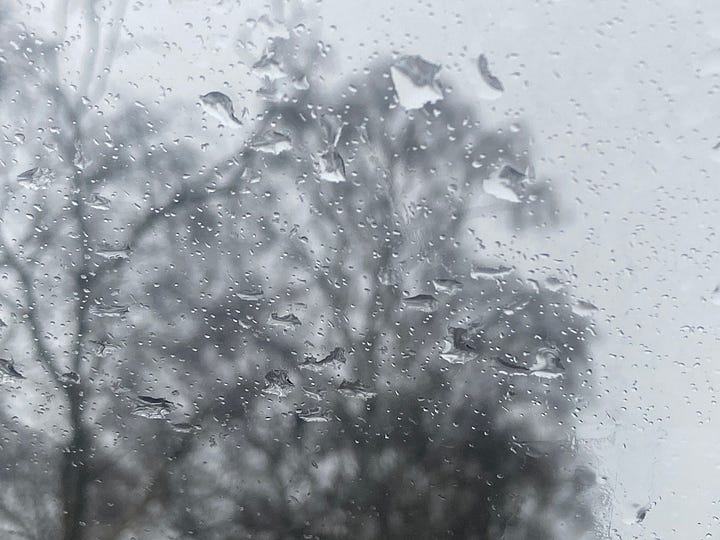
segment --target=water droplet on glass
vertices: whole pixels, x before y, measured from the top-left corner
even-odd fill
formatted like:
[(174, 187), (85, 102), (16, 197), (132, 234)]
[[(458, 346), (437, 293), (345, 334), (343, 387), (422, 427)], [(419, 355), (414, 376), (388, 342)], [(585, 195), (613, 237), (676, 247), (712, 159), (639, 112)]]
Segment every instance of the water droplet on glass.
[(364, 385), (358, 381), (350, 381), (343, 379), (337, 389), (340, 394), (346, 397), (362, 399), (363, 400), (368, 400), (376, 396), (378, 394), (367, 386)]
[(15, 368), (13, 361), (2, 358), (0, 358), (0, 383), (7, 383), (14, 380), (21, 380), (26, 378)]
[(502, 265), (496, 266), (479, 266), (470, 271), (470, 277), (477, 280), (484, 279), (499, 279), (507, 276), (514, 271), (514, 267)]
[(96, 249), (96, 253), (101, 257), (107, 259), (125, 259), (129, 258), (131, 252), (129, 247), (125, 246), (110, 246), (104, 245)]
[(255, 302), (260, 301), (264, 296), (264, 292), (262, 288), (254, 290), (241, 290), (236, 293), (237, 298), (244, 301)]
[(68, 371), (63, 373), (58, 376), (60, 382), (66, 385), (74, 385), (80, 383), (80, 376), (76, 372), (72, 371)]
[(298, 410), (296, 413), (298, 418), (303, 421), (309, 423), (324, 423), (330, 421), (330, 416), (328, 412), (319, 407), (311, 409), (303, 410)]
[(316, 401), (322, 401), (326, 398), (327, 391), (323, 389), (311, 389), (304, 387), (302, 387), (303, 394)]
[(439, 306), (439, 302), (434, 296), (426, 294), (421, 294), (410, 297), (402, 298), (402, 303), (406, 308), (424, 312), (431, 313), (437, 310)]
[(277, 396), (281, 398), (286, 397), (291, 392), (295, 385), (290, 379), (287, 370), (281, 369), (274, 369), (267, 372), (265, 376), (265, 384), (262, 391), (266, 394)]
[(268, 325), (272, 326), (281, 327), (285, 329), (291, 329), (299, 326), (302, 324), (299, 318), (295, 315), (291, 313), (282, 316), (275, 312), (273, 312), (268, 320)]
[(201, 427), (200, 426), (184, 422), (179, 422), (177, 423), (171, 423), (172, 430), (178, 433), (187, 434), (200, 431)]
[(573, 303), (572, 310), (575, 314), (584, 317), (588, 317), (592, 315), (599, 310), (595, 305), (587, 301), (581, 300), (577, 300)]
[(237, 128), (243, 123), (235, 116), (233, 102), (228, 96), (218, 91), (214, 91), (200, 96), (200, 101), (204, 110), (210, 115), (226, 125)]
[(249, 145), (249, 147), (257, 151), (277, 155), (285, 151), (288, 151), (292, 149), (292, 142), (289, 135), (276, 131), (269, 131), (256, 137)]
[(464, 364), (478, 357), (478, 353), (470, 342), (469, 335), (469, 329), (458, 327), (448, 327), (450, 334), (446, 339), (446, 347), (440, 354), (440, 358), (451, 364)]
[(132, 415), (150, 419), (165, 419), (171, 412), (177, 408), (178, 405), (164, 398), (158, 398), (150, 396), (138, 396), (135, 400), (137, 403), (131, 412)]
[(341, 347), (336, 347), (326, 356), (318, 361), (313, 355), (307, 355), (302, 363), (298, 364), (299, 368), (317, 372), (326, 368), (335, 369), (339, 369), (346, 363), (345, 350)]
[(53, 182), (55, 178), (54, 172), (48, 168), (40, 167), (36, 167), (20, 173), (17, 177), (17, 180), (20, 185), (28, 189), (37, 190), (45, 188)]
[(108, 334), (106, 338), (102, 340), (90, 341), (94, 346), (94, 351), (96, 355), (101, 357), (105, 357), (118, 352), (122, 349), (122, 344), (116, 341), (112, 336), (113, 335)]
[(271, 49), (265, 51), (259, 60), (253, 64), (252, 68), (255, 73), (272, 81), (285, 77), (286, 74), (281, 67), (275, 56), (275, 51)]
[(552, 292), (558, 292), (566, 286), (566, 283), (558, 278), (553, 276), (549, 276), (544, 279), (545, 288)]
[(479, 73), (481, 78), (482, 84), (480, 93), (480, 97), (487, 100), (492, 100), (497, 99), (503, 95), (504, 88), (501, 82), (490, 70), (488, 61), (486, 56), (481, 54), (478, 58), (477, 63)]
[(646, 505), (642, 506), (636, 511), (635, 518), (635, 523), (642, 523), (645, 519), (648, 513), (654, 505), (654, 502)]
[(555, 348), (549, 347), (541, 347), (537, 349), (535, 356), (535, 364), (530, 367), (531, 374), (539, 377), (548, 378), (556, 378), (562, 376), (565, 370), (560, 359), (559, 353)]
[(455, 294), (459, 292), (463, 289), (463, 283), (457, 280), (453, 279), (447, 279), (439, 278), (432, 281), (432, 282), (436, 292), (450, 295)]
[(496, 361), (504, 368), (508, 368), (510, 370), (501, 370), (510, 375), (531, 375), (542, 378), (551, 379), (562, 377), (565, 370), (558, 353), (556, 349), (549, 347), (539, 347), (534, 356), (534, 364), (529, 366), (518, 362), (515, 358), (495, 357)]
[(106, 211), (110, 209), (111, 200), (97, 193), (93, 192), (87, 196), (85, 201), (88, 206), (95, 209)]
[(527, 179), (525, 175), (509, 165), (505, 165), (492, 176), (483, 181), (483, 190), (498, 199), (518, 204), (521, 200), (518, 194), (522, 183)]
[(310, 84), (307, 78), (308, 77), (304, 75), (300, 77), (293, 80), (292, 83), (294, 88), (302, 91), (307, 90), (310, 88)]
[(97, 317), (112, 318), (120, 318), (125, 316), (129, 311), (129, 307), (122, 305), (111, 305), (107, 306), (102, 304), (92, 304), (90, 307), (90, 313)]
[(392, 79), (398, 99), (402, 107), (409, 110), (420, 108), (429, 103), (433, 103), (443, 99), (443, 92), (435, 79), (441, 67), (431, 63), (418, 56), (404, 56), (390, 68)]
[(346, 175), (344, 161), (338, 151), (333, 146), (326, 151), (313, 157), (313, 163), (316, 176), (321, 180), (333, 183), (340, 183), (346, 181)]
[(86, 157), (81, 144), (77, 143), (75, 145), (75, 153), (73, 159), (73, 164), (75, 168), (81, 171), (85, 170), (88, 166), (92, 164), (92, 161)]

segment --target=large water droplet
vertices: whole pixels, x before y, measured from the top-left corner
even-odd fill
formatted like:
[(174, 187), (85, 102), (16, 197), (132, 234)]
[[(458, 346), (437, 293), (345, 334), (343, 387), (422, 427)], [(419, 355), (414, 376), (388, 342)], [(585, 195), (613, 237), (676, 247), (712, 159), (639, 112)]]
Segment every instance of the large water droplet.
[(318, 408), (304, 410), (300, 410), (296, 412), (299, 419), (305, 422), (310, 423), (324, 423), (330, 421), (330, 416), (328, 412), (318, 407)]
[(97, 193), (93, 192), (88, 195), (85, 200), (86, 204), (90, 207), (96, 209), (106, 211), (110, 209), (111, 200)]
[(264, 393), (277, 396), (281, 398), (286, 397), (293, 389), (295, 385), (290, 379), (287, 370), (281, 369), (274, 369), (267, 372), (265, 376), (265, 385), (263, 389)]
[(21, 380), (26, 378), (15, 368), (13, 361), (2, 358), (0, 358), (0, 383), (7, 383), (14, 380)]
[(450, 295), (455, 294), (459, 292), (463, 289), (463, 283), (459, 281), (454, 279), (449, 279), (439, 278), (432, 281), (432, 282), (436, 292)]
[(421, 294), (410, 297), (402, 298), (402, 303), (406, 308), (424, 312), (431, 313), (437, 310), (439, 306), (439, 302), (434, 296), (426, 294)]
[(346, 397), (362, 399), (363, 400), (368, 400), (376, 396), (378, 394), (369, 387), (364, 385), (358, 381), (350, 381), (343, 379), (338, 388), (338, 392)]
[(125, 316), (129, 311), (129, 307), (124, 305), (112, 305), (94, 304), (90, 306), (90, 313), (96, 317), (113, 318), (120, 318)]
[(281, 153), (292, 149), (292, 142), (289, 135), (276, 131), (269, 131), (254, 138), (254, 139), (248, 146), (256, 151), (277, 155)]
[(514, 267), (502, 265), (496, 266), (479, 266), (470, 271), (470, 277), (473, 279), (499, 279), (507, 276), (514, 271)]
[(233, 102), (228, 96), (221, 92), (214, 91), (200, 96), (200, 101), (205, 111), (225, 125), (236, 128), (242, 124), (240, 120), (235, 116)]
[(405, 56), (396, 62), (390, 69), (398, 100), (405, 109), (415, 109), (420, 108), (429, 103), (433, 103), (443, 99), (443, 93), (435, 78), (441, 67), (431, 63), (418, 56)]
[(36, 167), (20, 173), (17, 177), (17, 180), (20, 185), (28, 189), (37, 190), (45, 188), (53, 182), (55, 178), (54, 172), (50, 169), (42, 167)]
[(136, 404), (131, 413), (132, 415), (150, 419), (165, 419), (171, 412), (177, 408), (178, 405), (164, 398), (158, 398), (150, 396), (138, 396), (136, 399)]
[(299, 318), (295, 315), (291, 313), (284, 315), (280, 315), (274, 311), (268, 320), (268, 325), (273, 326), (280, 327), (286, 329), (291, 329), (299, 326), (302, 324)]
[(336, 347), (326, 356), (318, 361), (313, 355), (307, 355), (302, 363), (298, 364), (299, 368), (305, 369), (316, 372), (326, 368), (337, 369), (341, 368), (346, 363), (345, 350), (341, 347)]
[(490, 70), (488, 61), (485, 55), (480, 54), (478, 58), (477, 64), (482, 83), (480, 93), (480, 97), (484, 99), (491, 100), (497, 99), (503, 95), (504, 88), (501, 82)]

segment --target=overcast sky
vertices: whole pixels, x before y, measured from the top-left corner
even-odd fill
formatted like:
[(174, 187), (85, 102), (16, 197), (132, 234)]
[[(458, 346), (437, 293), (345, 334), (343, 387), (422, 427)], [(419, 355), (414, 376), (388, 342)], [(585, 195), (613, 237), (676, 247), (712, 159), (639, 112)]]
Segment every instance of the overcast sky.
[[(537, 174), (552, 177), (567, 214), (560, 230), (527, 232), (518, 241), (505, 234), (499, 247), (487, 244), (498, 258), (517, 265), (524, 274), (569, 276), (575, 294), (599, 306), (598, 329), (601, 338), (593, 347), (600, 400), (586, 414), (581, 437), (601, 439), (587, 444), (598, 451), (599, 463), (617, 497), (612, 524), (627, 538), (703, 538), (707, 532), (720, 537), (716, 486), (720, 485), (720, 431), (716, 399), (720, 368), (716, 357), (720, 307), (706, 301), (720, 279), (720, 258), (716, 233), (720, 164), (711, 149), (720, 139), (717, 114), (720, 62), (720, 23), (720, 3), (709, 1), (623, 1), (433, 0), (420, 3), (414, 0), (326, 1), (312, 4), (324, 41), (334, 47), (337, 75), (350, 74), (379, 53), (414, 53), (443, 66), (442, 73), (458, 91), (476, 101), (488, 122), (499, 126), (520, 120), (534, 141)], [(178, 112), (189, 120), (201, 117), (196, 104), (198, 94), (219, 88), (253, 109), (252, 78), (233, 44), (248, 18), (265, 12), (259, 2), (130, 0), (111, 88), (124, 100), (141, 99), (148, 105), (171, 98), (187, 104)], [(61, 33), (62, 15), (52, 0), (19, 9), (28, 26)], [(483, 52), (506, 89), (500, 100), (486, 101), (477, 98), (479, 82), (474, 60)], [(622, 523), (634, 516), (633, 502), (642, 505), (656, 503), (640, 526)], [(67, 38), (82, 34), (82, 11), (76, 8), (69, 13)], [(67, 66), (70, 74), (77, 59), (69, 49)], [(222, 133), (228, 145), (243, 134)]]

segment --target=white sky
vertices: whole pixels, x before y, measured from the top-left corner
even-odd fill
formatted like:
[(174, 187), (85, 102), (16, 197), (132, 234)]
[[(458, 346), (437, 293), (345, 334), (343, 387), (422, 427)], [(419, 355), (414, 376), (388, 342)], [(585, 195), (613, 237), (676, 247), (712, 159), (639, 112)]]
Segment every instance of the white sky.
[[(547, 271), (526, 261), (533, 255), (547, 253), (546, 264), (557, 272), (569, 271), (576, 294), (601, 307), (599, 330), (603, 338), (593, 346), (598, 375), (599, 413), (610, 412), (618, 427), (587, 418), (586, 436), (616, 434), (612, 442), (600, 443), (602, 467), (617, 485), (618, 504), (612, 521), (625, 538), (703, 538), (707, 532), (720, 537), (716, 488), (720, 483), (720, 422), (715, 401), (720, 380), (720, 365), (715, 357), (720, 309), (704, 300), (720, 281), (720, 256), (714, 231), (720, 197), (720, 164), (712, 159), (711, 147), (720, 140), (717, 128), (720, 75), (699, 75), (720, 65), (720, 18), (720, 3), (709, 0), (603, 1), (455, 0), (328, 0), (316, 4), (326, 41), (336, 50), (338, 74), (349, 74), (376, 53), (395, 51), (420, 55), (441, 65), (460, 91), (472, 97), (477, 91), (476, 56), (483, 52), (507, 90), (499, 101), (477, 102), (492, 123), (520, 118), (533, 130), (538, 174), (552, 176), (568, 216), (560, 231), (530, 233), (496, 255), (530, 273)], [(249, 90), (253, 83), (231, 44), (247, 18), (264, 13), (261, 3), (215, 2), (204, 0), (130, 0), (123, 43), (143, 50), (119, 59), (112, 86), (124, 99), (162, 100), (161, 86), (172, 90), (168, 95), (188, 103), (178, 114), (201, 118), (195, 103), (198, 94), (221, 89), (252, 108)], [(57, 2), (48, 1), (37, 13), (18, 7), (29, 25), (58, 30)], [(631, 503), (643, 504), (657, 502), (641, 526), (621, 523), (635, 514)], [(79, 10), (71, 12), (69, 38), (83, 28)], [(205, 137), (218, 139), (211, 128)], [(208, 43), (218, 51), (209, 55)]]

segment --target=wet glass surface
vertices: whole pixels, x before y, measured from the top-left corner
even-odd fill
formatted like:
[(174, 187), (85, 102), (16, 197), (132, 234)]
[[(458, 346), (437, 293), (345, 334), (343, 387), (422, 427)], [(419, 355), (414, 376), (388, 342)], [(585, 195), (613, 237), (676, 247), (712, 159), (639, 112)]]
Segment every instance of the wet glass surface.
[(0, 538), (77, 540), (184, 539), (591, 539), (712, 538), (720, 535), (714, 486), (720, 481), (717, 425), (716, 325), (720, 325), (720, 283), (715, 229), (720, 147), (714, 111), (720, 77), (720, 8), (711, 2), (646, 1), (370, 2), (127, 0), (32, 1), (0, 3), (0, 483)]

